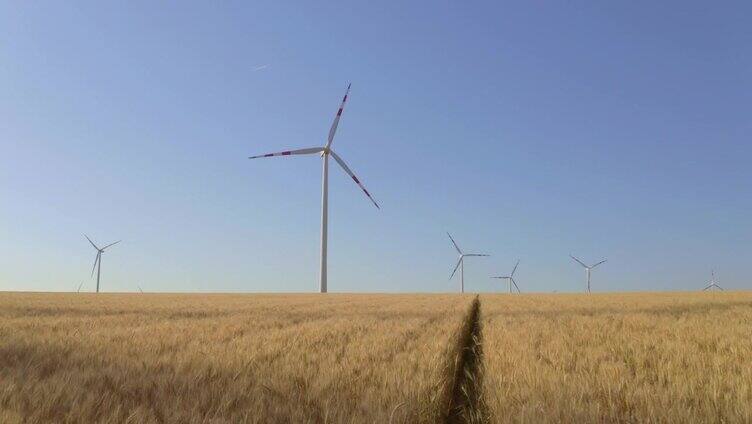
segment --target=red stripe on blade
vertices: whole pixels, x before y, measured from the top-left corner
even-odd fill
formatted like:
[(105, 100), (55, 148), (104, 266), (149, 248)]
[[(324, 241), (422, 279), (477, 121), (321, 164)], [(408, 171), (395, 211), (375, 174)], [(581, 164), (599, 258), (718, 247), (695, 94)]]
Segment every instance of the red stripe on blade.
[(289, 151), (284, 151), (286, 152), (282, 152), (281, 155), (289, 155), (292, 153)]

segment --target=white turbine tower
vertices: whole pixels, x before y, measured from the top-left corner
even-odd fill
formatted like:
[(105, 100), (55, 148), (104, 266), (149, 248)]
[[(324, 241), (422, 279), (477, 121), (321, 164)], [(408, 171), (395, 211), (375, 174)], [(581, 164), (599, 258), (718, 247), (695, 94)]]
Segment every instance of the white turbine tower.
[(461, 274), (461, 293), (464, 293), (464, 257), (486, 257), (491, 255), (483, 254), (466, 254), (462, 252), (462, 251), (449, 233), (447, 231), (447, 234), (452, 242), (459, 255), (459, 258), (456, 266), (451, 274), (450, 279), (451, 280), (455, 274), (458, 268), (460, 268)]
[(506, 276), (494, 276), (490, 278), (497, 279), (508, 280), (508, 286), (510, 295), (512, 292), (512, 287), (513, 283), (514, 285), (517, 289), (518, 293), (522, 293), (521, 292), (513, 277), (516, 270), (518, 266), (520, 261), (518, 260), (512, 271), (510, 275)]
[(334, 159), (362, 190), (378, 209), (380, 207), (343, 160), (343, 159), (334, 152), (331, 147), (342, 113), (350, 91), (350, 86), (349, 84), (346, 93), (343, 99), (330, 129), (326, 145), (322, 147), (316, 147), (272, 153), (248, 157), (252, 159), (267, 157), (297, 155), (320, 154), (323, 166), (322, 173), (322, 193), (321, 238), (320, 275), (320, 293), (327, 293), (327, 244), (328, 222), (328, 160), (331, 155)]
[(722, 289), (717, 283), (716, 278), (715, 280), (714, 270), (712, 270), (711, 273), (711, 279), (708, 286), (707, 286), (702, 290), (705, 291), (710, 290), (714, 288), (723, 291), (723, 287)]
[(591, 293), (591, 271), (598, 266), (606, 262), (607, 260), (603, 260), (591, 266), (589, 266), (584, 263), (572, 255), (570, 253), (570, 257), (584, 267), (586, 272), (587, 288), (588, 293)]
[(101, 266), (101, 261), (102, 253), (108, 248), (120, 242), (121, 240), (110, 244), (101, 248), (96, 245), (85, 235), (86, 238), (97, 251), (97, 254), (95, 258), (94, 265), (92, 269), (92, 278), (96, 268), (97, 272), (97, 279), (96, 292), (99, 293), (100, 282)]

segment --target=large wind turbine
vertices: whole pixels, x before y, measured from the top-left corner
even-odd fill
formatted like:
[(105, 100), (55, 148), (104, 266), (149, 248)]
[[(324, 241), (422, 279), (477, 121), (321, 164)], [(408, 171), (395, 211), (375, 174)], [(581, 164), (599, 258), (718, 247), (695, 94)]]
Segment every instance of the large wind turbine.
[(521, 292), (513, 277), (516, 270), (518, 266), (520, 261), (518, 260), (512, 271), (510, 275), (506, 276), (496, 276), (490, 277), (496, 279), (508, 280), (509, 293), (511, 294), (512, 292), (512, 283), (517, 289), (518, 293), (522, 293)]
[(101, 266), (101, 261), (102, 253), (108, 248), (120, 242), (121, 240), (115, 242), (101, 248), (100, 248), (95, 244), (85, 235), (86, 238), (97, 251), (97, 253), (92, 270), (92, 278), (96, 268), (97, 272), (97, 279), (96, 292), (99, 293), (100, 282)]
[(591, 271), (595, 268), (601, 264), (605, 263), (607, 260), (603, 260), (591, 266), (589, 266), (584, 263), (572, 255), (570, 253), (570, 257), (584, 267), (586, 271), (587, 289), (588, 293), (591, 293)]
[(252, 159), (267, 157), (297, 155), (320, 154), (323, 166), (322, 173), (322, 193), (321, 238), (320, 275), (320, 293), (327, 293), (327, 243), (328, 221), (328, 160), (330, 155), (364, 192), (377, 208), (380, 208), (376, 202), (343, 160), (343, 159), (334, 152), (331, 147), (342, 113), (350, 91), (350, 86), (349, 84), (346, 93), (343, 99), (330, 129), (326, 145), (322, 147), (316, 147), (272, 153), (248, 157)]
[(702, 290), (704, 291), (711, 290), (709, 289), (716, 288), (720, 290), (723, 291), (723, 288), (722, 288), (717, 284), (714, 273), (714, 269), (711, 272), (711, 279), (708, 286), (707, 286)]
[(450, 279), (451, 280), (455, 274), (458, 268), (460, 268), (461, 274), (461, 293), (464, 293), (464, 257), (485, 257), (491, 255), (483, 254), (467, 254), (462, 252), (462, 251), (449, 233), (447, 231), (447, 234), (452, 242), (459, 255), (459, 258), (456, 266), (451, 274)]

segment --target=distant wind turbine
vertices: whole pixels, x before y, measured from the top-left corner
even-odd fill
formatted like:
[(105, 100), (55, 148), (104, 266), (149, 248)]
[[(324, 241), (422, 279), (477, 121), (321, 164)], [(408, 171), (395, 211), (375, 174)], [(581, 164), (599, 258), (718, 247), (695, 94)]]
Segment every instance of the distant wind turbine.
[(137, 286), (141, 294), (142, 294), (144, 293), (141, 287), (139, 287), (141, 286), (137, 284)]
[(328, 222), (328, 160), (330, 155), (362, 190), (365, 194), (373, 203), (378, 208), (380, 207), (375, 201), (370, 194), (340, 156), (335, 153), (331, 147), (350, 89), (349, 84), (346, 93), (343, 99), (330, 129), (326, 145), (322, 147), (316, 147), (272, 153), (248, 157), (252, 159), (279, 156), (301, 155), (314, 154), (320, 154), (323, 166), (322, 173), (322, 197), (321, 230), (320, 278), (320, 293), (327, 293), (327, 244)]
[(462, 252), (462, 251), (449, 233), (446, 232), (459, 255), (459, 258), (456, 266), (451, 274), (450, 279), (451, 280), (455, 274), (458, 268), (460, 268), (461, 282), (461, 293), (464, 293), (464, 257), (486, 257), (491, 255), (485, 254), (467, 254)]
[(587, 289), (588, 293), (591, 293), (591, 271), (598, 266), (606, 262), (607, 260), (603, 260), (591, 266), (589, 266), (584, 263), (572, 255), (570, 253), (570, 257), (584, 267), (586, 271)]
[(83, 282), (82, 280), (77, 289), (77, 293), (79, 293), (81, 288), (83, 284)]
[(722, 288), (717, 284), (714, 273), (714, 269), (711, 272), (711, 279), (709, 285), (704, 288), (703, 291), (711, 290), (713, 288), (723, 291), (723, 288)]
[(510, 275), (506, 276), (496, 276), (490, 277), (496, 279), (508, 280), (509, 293), (511, 294), (512, 292), (512, 283), (517, 289), (518, 293), (522, 293), (521, 292), (513, 277), (516, 270), (518, 266), (520, 261), (518, 260), (512, 271)]
[(108, 248), (120, 242), (121, 240), (115, 242), (107, 245), (100, 249), (89, 237), (85, 235), (86, 238), (97, 251), (97, 254), (95, 258), (94, 264), (91, 274), (93, 278), (95, 268), (97, 271), (97, 279), (96, 292), (99, 293), (100, 282), (101, 266), (101, 261), (102, 253)]

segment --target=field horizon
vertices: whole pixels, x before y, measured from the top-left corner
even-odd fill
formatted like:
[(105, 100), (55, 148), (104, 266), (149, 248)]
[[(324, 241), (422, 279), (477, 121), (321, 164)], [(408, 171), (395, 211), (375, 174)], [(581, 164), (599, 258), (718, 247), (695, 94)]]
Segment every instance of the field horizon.
[[(109, 294), (122, 295), (134, 294), (139, 295), (227, 295), (256, 295), (260, 296), (271, 295), (304, 295), (317, 296), (340, 295), (393, 295), (397, 296), (406, 295), (485, 295), (491, 294), (502, 295), (510, 295), (505, 290), (492, 291), (484, 291), (459, 293), (450, 291), (439, 291), (433, 292), (427, 291), (401, 292), (375, 291), (371, 292), (363, 291), (330, 291), (326, 293), (304, 292), (287, 292), (243, 291), (145, 291), (102, 291), (98, 293), (91, 291), (77, 291), (17, 290), (0, 290), (0, 294), (84, 294), (105, 295)], [(520, 293), (512, 293), (511, 296), (540, 295), (572, 295), (581, 296), (647, 294), (698, 294), (704, 292), (700, 289), (695, 290), (660, 290), (622, 291), (594, 291), (590, 293), (583, 291), (558, 291), (554, 292), (546, 291), (528, 291)], [(729, 294), (734, 293), (752, 293), (752, 289), (725, 289), (721, 291), (707, 291), (703, 293)]]

